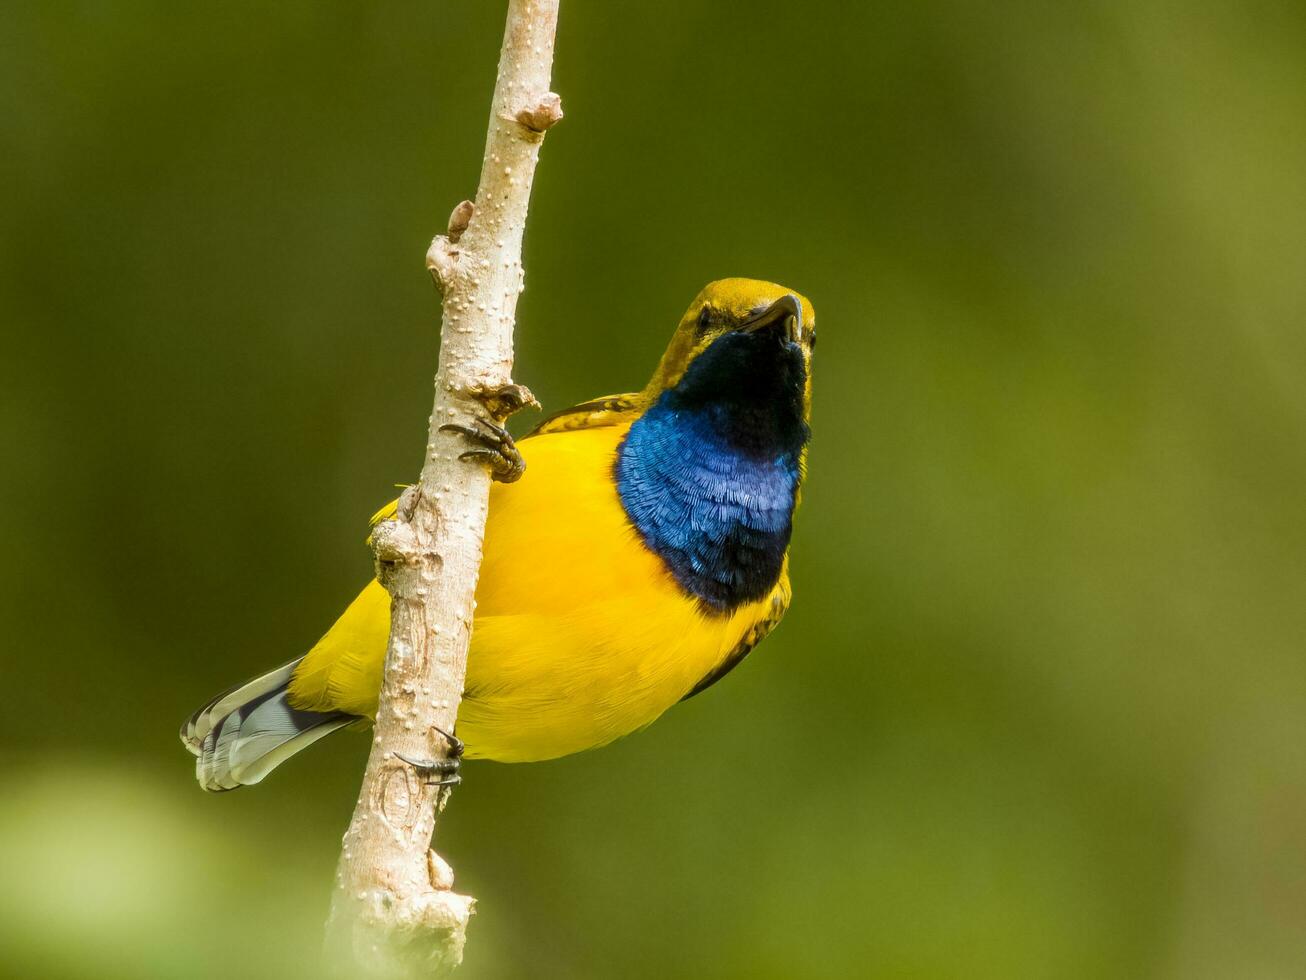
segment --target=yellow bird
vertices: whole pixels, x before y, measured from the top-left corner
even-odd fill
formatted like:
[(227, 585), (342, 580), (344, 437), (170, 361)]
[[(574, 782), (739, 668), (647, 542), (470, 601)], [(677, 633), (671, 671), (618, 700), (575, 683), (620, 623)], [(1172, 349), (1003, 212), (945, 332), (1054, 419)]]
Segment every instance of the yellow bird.
[[(548, 417), (516, 447), (501, 427), (461, 428), (482, 444), (469, 454), (489, 463), (498, 480), (492, 487), (464, 696), (456, 723), (468, 757), (511, 762), (545, 760), (603, 745), (650, 724), (675, 703), (700, 692), (732, 669), (779, 621), (790, 601), (787, 555), (809, 437), (814, 311), (809, 301), (785, 287), (757, 280), (727, 279), (708, 284), (689, 307), (645, 390), (595, 399)], [(189, 719), (181, 736), (196, 758), (201, 787), (217, 792), (259, 782), (274, 766), (328, 733), (375, 717), (389, 627), (389, 596), (374, 579), (305, 656), (220, 695)], [(393, 502), (376, 519), (393, 514)]]

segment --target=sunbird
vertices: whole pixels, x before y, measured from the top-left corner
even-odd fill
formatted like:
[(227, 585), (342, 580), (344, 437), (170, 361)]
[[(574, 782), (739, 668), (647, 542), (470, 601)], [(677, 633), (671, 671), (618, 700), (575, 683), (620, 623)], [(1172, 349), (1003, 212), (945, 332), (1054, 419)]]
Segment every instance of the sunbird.
[[(551, 759), (602, 745), (647, 726), (674, 704), (702, 692), (734, 668), (779, 623), (791, 600), (788, 553), (810, 435), (811, 371), (815, 339), (815, 310), (801, 294), (770, 282), (738, 278), (710, 282), (690, 305), (645, 389), (588, 401), (545, 418), (518, 446), (501, 426), (487, 419), (453, 428), (477, 444), (465, 454), (489, 466), (493, 477), (464, 692), (455, 727), (466, 757), (518, 763)], [(223, 791), (259, 782), (281, 762), (339, 728), (367, 724), (376, 714), (390, 623), (390, 595), (373, 579), (308, 654), (217, 696), (183, 725), (182, 740), (197, 757), (197, 780), (206, 791)], [(392, 502), (373, 521), (394, 514)]]

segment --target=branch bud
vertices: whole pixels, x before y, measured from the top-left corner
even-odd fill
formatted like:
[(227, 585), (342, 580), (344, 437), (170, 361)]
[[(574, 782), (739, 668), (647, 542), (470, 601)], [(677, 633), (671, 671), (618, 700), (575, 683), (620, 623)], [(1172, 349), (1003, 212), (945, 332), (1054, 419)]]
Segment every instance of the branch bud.
[(465, 199), (457, 205), (451, 213), (448, 221), (447, 232), (448, 241), (455, 244), (460, 241), (462, 235), (468, 228), (475, 209), (473, 202)]
[(454, 873), (452, 868), (441, 856), (432, 849), (427, 852), (428, 866), (428, 873), (432, 888), (438, 891), (451, 891), (454, 885)]

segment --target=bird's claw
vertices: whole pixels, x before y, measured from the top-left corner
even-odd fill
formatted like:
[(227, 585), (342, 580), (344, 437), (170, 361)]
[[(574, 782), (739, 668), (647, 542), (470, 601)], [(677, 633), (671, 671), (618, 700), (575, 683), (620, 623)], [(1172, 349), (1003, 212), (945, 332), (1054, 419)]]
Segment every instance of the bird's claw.
[[(413, 767), (420, 776), (426, 778), (426, 786), (452, 786), (460, 783), (461, 749), (455, 753), (451, 745), (450, 758), (440, 759), (415, 759), (398, 752), (394, 753), (395, 757)], [(438, 779), (431, 779), (432, 775), (443, 777)], [(458, 747), (463, 744), (458, 740)]]
[(465, 743), (455, 735), (436, 726), (431, 727), (438, 734), (443, 737), (446, 742), (447, 748), (447, 754), (450, 759), (461, 759), (465, 752)]
[(482, 416), (473, 418), (474, 426), (451, 423), (441, 425), (440, 430), (459, 434), (476, 444), (475, 448), (460, 453), (459, 459), (482, 462), (487, 466), (493, 479), (500, 482), (511, 483), (519, 479), (525, 471), (525, 462), (509, 432), (501, 424)]

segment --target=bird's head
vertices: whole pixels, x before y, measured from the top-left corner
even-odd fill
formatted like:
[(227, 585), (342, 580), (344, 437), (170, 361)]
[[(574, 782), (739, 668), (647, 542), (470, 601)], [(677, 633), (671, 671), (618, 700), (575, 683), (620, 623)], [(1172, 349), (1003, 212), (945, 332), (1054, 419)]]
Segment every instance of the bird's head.
[(792, 403), (805, 423), (810, 403), (812, 354), (815, 344), (815, 315), (811, 303), (799, 293), (771, 282), (740, 278), (713, 281), (701, 291), (685, 313), (644, 395), (652, 403), (666, 391), (689, 403), (746, 401), (755, 403), (777, 399)]

